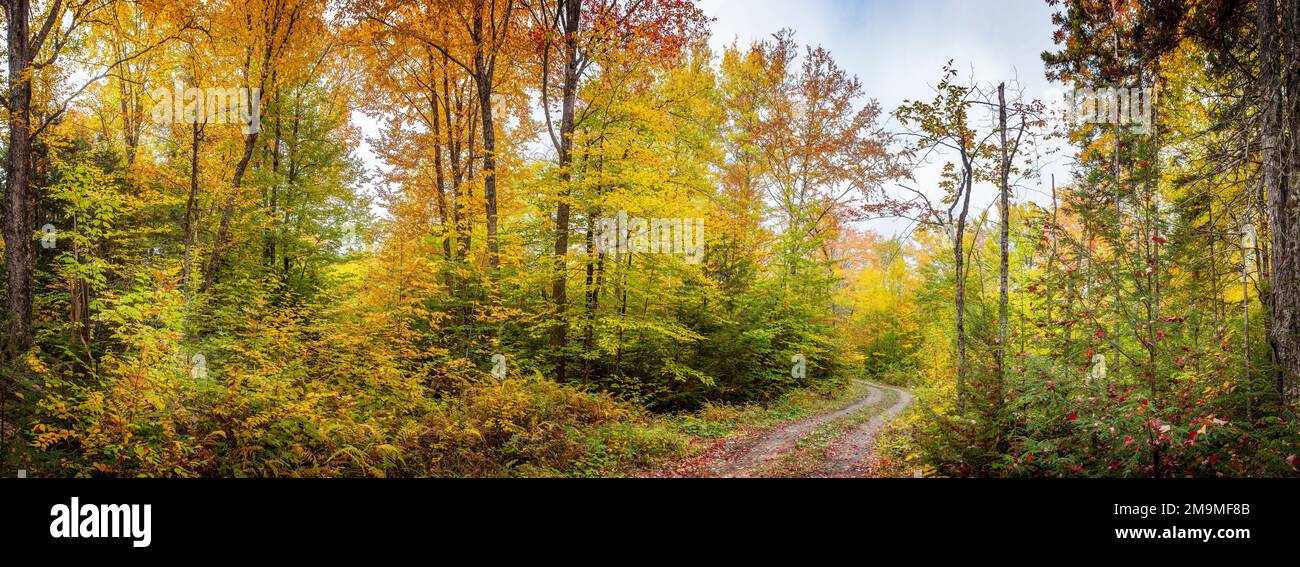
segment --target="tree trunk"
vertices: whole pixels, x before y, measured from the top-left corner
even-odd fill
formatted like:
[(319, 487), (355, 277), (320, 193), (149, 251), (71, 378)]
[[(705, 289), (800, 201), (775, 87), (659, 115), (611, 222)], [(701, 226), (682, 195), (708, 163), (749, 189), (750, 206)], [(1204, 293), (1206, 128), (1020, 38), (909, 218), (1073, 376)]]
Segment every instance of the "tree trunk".
[[(1118, 265), (1121, 260), (1118, 255), (1123, 236), (1122, 211), (1121, 205), (1122, 193), (1121, 163), (1120, 158), (1123, 127), (1120, 122), (1121, 112), (1129, 109), (1121, 109), (1118, 100), (1111, 100), (1114, 124), (1113, 181), (1114, 213), (1115, 213), (1114, 238), (1115, 249), (1112, 253), (1113, 261)], [(1119, 370), (1121, 349), (1120, 336), (1121, 314), (1121, 281), (1117, 270), (1112, 270), (1110, 276), (1113, 281), (1113, 311), (1114, 319), (1111, 339), (1113, 352), (1112, 373)], [(1116, 29), (1113, 38), (1113, 54), (1116, 61), (1120, 60), (1118, 21), (1112, 24)], [(1118, 99), (1118, 90), (1116, 90), (1116, 99)]]
[[(1300, 292), (1297, 288), (1293, 244), (1295, 240), (1292, 210), (1296, 205), (1290, 202), (1284, 165), (1289, 156), (1283, 156), (1286, 149), (1283, 131), (1283, 106), (1277, 5), (1274, 0), (1260, 0), (1257, 4), (1257, 20), (1260, 68), (1259, 75), (1262, 179), (1268, 203), (1272, 259), (1271, 329), (1270, 342), (1279, 366), (1275, 376), (1275, 388), (1280, 399), (1286, 400), (1287, 385), (1300, 366), (1300, 354), (1296, 351), (1297, 307), (1300, 302)], [(1294, 156), (1296, 148), (1289, 152)]]
[[(448, 63), (449, 59), (444, 53), (442, 78), (443, 94), (443, 105), (444, 117), (448, 133), (447, 143), (448, 163), (450, 168), (452, 209), (452, 223), (453, 231), (449, 239), (453, 242), (452, 259), (458, 263), (464, 256), (465, 251), (463, 234), (466, 228), (462, 226), (462, 212), (463, 201), (461, 193), (462, 168), (460, 159), (462, 150), (460, 140), (454, 137), (457, 130), (457, 124), (453, 120), (452, 102), (454, 99), (452, 94)], [(461, 104), (457, 103), (458, 111)]]
[[(293, 230), (290, 225), (290, 217), (289, 213), (292, 209), (292, 200), (297, 186), (299, 166), (298, 154), (300, 139), (299, 133), (302, 117), (302, 98), (300, 93), (295, 99), (294, 109), (290, 131), (289, 143), (285, 153), (288, 162), (281, 209), (285, 214), (280, 221), (281, 231), (280, 245), (281, 277), (286, 282), (289, 278), (293, 255), (288, 243), (292, 241), (286, 236)], [(305, 276), (306, 263), (302, 263), (302, 268)], [(301, 227), (296, 231), (301, 233)]]
[[(1058, 255), (1058, 198), (1055, 183), (1054, 174), (1051, 174), (1050, 181), (1052, 209), (1051, 231), (1052, 251), (1048, 261), (1048, 268), (1047, 273), (1051, 274), (1055, 273), (1055, 265)], [(1046, 289), (1047, 298), (1046, 302), (1047, 318), (1047, 329), (1055, 329), (1054, 315), (1055, 287), (1048, 285)]]
[(223, 205), (222, 214), (214, 240), (208, 263), (205, 270), (201, 290), (206, 293), (215, 282), (223, 251), (228, 239), (229, 226), (232, 218), (235, 199), (242, 187), (242, 180), (256, 146), (257, 132), (246, 135), (243, 153), (236, 167), (230, 191)]
[(1004, 83), (1000, 83), (998, 87), (1000, 137), (1001, 145), (1001, 156), (999, 173), (1000, 179), (1000, 230), (999, 335), (996, 364), (999, 383), (1004, 379), (1005, 371), (1009, 301), (1008, 289), (1009, 271), (1009, 169), (1010, 165), (1007, 144), (1007, 121)]
[(1284, 347), (1279, 354), (1282, 372), (1280, 387), (1284, 401), (1294, 401), (1300, 394), (1300, 317), (1300, 234), (1296, 234), (1300, 227), (1300, 7), (1293, 1), (1282, 2), (1284, 59), (1288, 62), (1285, 69), (1285, 88), (1289, 98), (1286, 103), (1287, 121), (1284, 131), (1289, 140), (1287, 160), (1285, 165), (1284, 184), (1280, 186), (1275, 215), (1281, 222), (1273, 233), (1275, 240), (1281, 235), (1281, 242), (1274, 240), (1275, 255), (1279, 249), (1285, 260), (1280, 268), (1274, 263), (1273, 291), (1275, 300), (1272, 333)]
[(963, 187), (958, 189), (963, 193), (959, 196), (963, 203), (954, 234), (954, 249), (956, 285), (955, 294), (956, 339), (958, 355), (957, 366), (957, 413), (962, 416), (965, 406), (965, 374), (966, 348), (964, 319), (965, 305), (965, 288), (966, 270), (964, 266), (964, 235), (969, 206), (973, 172), (969, 159), (963, 149), (962, 156), (964, 172)]
[(554, 278), (552, 284), (552, 298), (555, 308), (555, 320), (550, 339), (550, 346), (557, 351), (556, 380), (565, 381), (567, 357), (564, 351), (567, 333), (566, 309), (567, 267), (566, 259), (569, 242), (570, 207), (568, 201), (569, 187), (572, 177), (570, 169), (574, 128), (578, 67), (577, 34), (580, 28), (581, 4), (580, 0), (565, 0), (563, 7), (565, 13), (564, 45), (565, 61), (562, 91), (562, 109), (559, 156), (559, 163), (561, 187), (556, 210), (554, 257)]
[(4, 227), (8, 323), (7, 353), (14, 358), (31, 347), (33, 340), (32, 316), (34, 251), (33, 246), (35, 212), (31, 185), (31, 166), (30, 109), (32, 86), (28, 69), (31, 58), (29, 39), (29, 0), (9, 0), (7, 5), (8, 33), (8, 156), (4, 208)]
[(187, 198), (183, 222), (184, 238), (184, 243), (182, 277), (182, 288), (186, 298), (190, 297), (194, 228), (197, 199), (199, 188), (199, 148), (203, 130), (197, 120), (192, 126), (190, 177), (190, 186)]
[[(438, 93), (435, 87), (431, 87), (430, 102), (432, 110), (432, 118), (431, 122), (434, 141), (433, 156), (439, 220), (442, 230), (442, 244), (444, 259), (448, 260), (452, 259), (451, 248), (451, 238), (452, 230), (449, 225), (454, 226), (449, 216), (446, 192), (446, 184), (444, 167), (442, 131), (440, 114), (443, 110), (439, 107), (446, 102)], [(434, 68), (431, 54), (429, 60), (430, 69)]]
[(271, 158), (269, 198), (266, 208), (266, 214), (268, 225), (263, 234), (263, 259), (264, 267), (268, 276), (272, 275), (276, 266), (276, 251), (280, 225), (279, 202), (279, 177), (281, 148), (283, 140), (279, 106), (280, 98), (278, 94), (273, 99), (276, 116), (274, 132), (271, 148)]
[[(474, 68), (481, 119), (484, 156), (483, 161), (484, 190), (487, 239), (486, 243), (491, 277), (495, 278), (499, 262), (499, 252), (497, 230), (497, 207), (495, 139), (493, 109), (491, 99), (495, 61), (495, 53), (490, 62), (485, 59), (484, 44), (490, 40), (483, 36), (483, 22), (484, 0), (478, 0), (473, 23), (473, 35), (475, 42)], [(494, 44), (497, 38), (493, 37), (491, 40)], [(490, 22), (489, 26), (496, 25)]]

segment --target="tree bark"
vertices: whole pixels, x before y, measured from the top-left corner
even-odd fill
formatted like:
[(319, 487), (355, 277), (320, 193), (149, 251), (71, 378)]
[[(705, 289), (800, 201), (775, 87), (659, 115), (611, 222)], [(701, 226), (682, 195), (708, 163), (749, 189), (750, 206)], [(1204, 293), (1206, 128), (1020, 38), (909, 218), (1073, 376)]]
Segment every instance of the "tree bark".
[[(472, 35), (475, 42), (474, 71), (480, 111), (484, 154), (483, 163), (485, 210), (486, 221), (488, 262), (491, 269), (490, 277), (495, 278), (499, 267), (498, 219), (497, 210), (496, 165), (496, 151), (493, 110), (491, 98), (492, 93), (496, 58), (495, 47), (500, 41), (495, 32), (489, 37), (484, 37), (483, 26), (485, 6), (484, 0), (479, 0), (475, 7)], [(507, 3), (503, 31), (509, 24), (511, 3)], [(486, 43), (491, 43), (493, 52), (489, 56), (485, 54)], [(488, 22), (489, 28), (495, 29), (496, 22)]]
[(1007, 123), (1005, 93), (1005, 83), (999, 83), (998, 88), (999, 118), (1001, 149), (1001, 156), (999, 172), (1000, 180), (1000, 233), (999, 334), (996, 365), (999, 382), (1004, 378), (1007, 337), (1009, 298), (1008, 282), (1009, 278), (1009, 170), (1010, 164), (1007, 143)]
[(1272, 285), (1275, 300), (1272, 330), (1282, 348), (1279, 357), (1282, 369), (1279, 387), (1283, 401), (1294, 401), (1300, 394), (1300, 326), (1300, 233), (1300, 166), (1300, 58), (1300, 8), (1295, 1), (1281, 2), (1283, 22), (1282, 34), (1286, 65), (1284, 72), (1287, 122), (1282, 131), (1289, 141), (1283, 184), (1278, 187), (1277, 207), (1270, 207), (1279, 221), (1273, 234), (1274, 242), (1273, 251), (1285, 258), (1280, 269), (1275, 258)]
[(959, 188), (962, 193), (959, 197), (963, 202), (954, 233), (954, 251), (956, 284), (955, 295), (956, 338), (958, 355), (957, 366), (957, 414), (963, 415), (965, 407), (965, 373), (966, 349), (964, 317), (965, 307), (965, 288), (966, 270), (964, 266), (964, 235), (969, 208), (970, 194), (973, 181), (973, 169), (969, 158), (963, 148), (961, 155), (964, 171), (963, 187)]
[[(446, 102), (439, 94), (435, 86), (430, 86), (431, 123), (433, 138), (435, 185), (437, 193), (437, 202), (439, 221), (442, 228), (442, 244), (444, 259), (448, 260), (452, 259), (451, 244), (451, 235), (454, 230), (454, 222), (449, 216), (446, 191), (443, 151), (444, 146), (440, 115), (442, 111), (441, 106)], [(428, 56), (429, 69), (433, 70), (434, 64), (432, 54)], [(448, 286), (452, 282), (448, 278)]]
[(205, 270), (201, 290), (206, 293), (211, 287), (215, 283), (223, 251), (228, 239), (229, 228), (233, 212), (235, 198), (242, 188), (242, 180), (253, 153), (256, 145), (257, 133), (246, 135), (243, 153), (236, 167), (230, 190), (223, 205), (222, 214), (214, 240), (208, 263)]
[(559, 164), (561, 187), (557, 202), (556, 212), (554, 254), (554, 276), (551, 293), (555, 311), (555, 319), (550, 338), (550, 346), (556, 350), (556, 379), (562, 381), (566, 379), (567, 356), (564, 352), (567, 335), (566, 307), (567, 301), (567, 254), (569, 242), (570, 207), (568, 201), (569, 187), (572, 177), (570, 169), (572, 158), (572, 138), (574, 129), (578, 68), (577, 34), (580, 28), (581, 4), (580, 0), (564, 0), (562, 8), (564, 12), (564, 70), (562, 90), (562, 112), (559, 145)]
[[(1296, 335), (1299, 330), (1297, 308), (1300, 303), (1300, 292), (1296, 281), (1294, 247), (1294, 209), (1286, 169), (1298, 150), (1293, 146), (1288, 154), (1283, 129), (1283, 91), (1277, 3), (1273, 0), (1258, 0), (1256, 14), (1260, 64), (1259, 79), (1261, 134), (1261, 167), (1269, 217), (1272, 259), (1271, 322), (1270, 342), (1279, 367), (1275, 375), (1275, 388), (1279, 399), (1285, 401), (1289, 383), (1300, 368), (1300, 355), (1296, 348)], [(1295, 10), (1288, 9), (1288, 21), (1292, 20)], [(1291, 39), (1286, 43), (1294, 47), (1295, 40)], [(1294, 31), (1294, 25), (1288, 25), (1289, 31)]]
[[(1054, 176), (1051, 173), (1050, 182), (1052, 210), (1051, 229), (1051, 239), (1052, 251), (1048, 261), (1048, 274), (1055, 273), (1055, 265), (1058, 255), (1058, 199)], [(1047, 319), (1047, 329), (1055, 329), (1054, 314), (1055, 286), (1046, 286), (1047, 299), (1046, 303)]]
[(187, 198), (183, 222), (184, 240), (182, 283), (182, 289), (188, 300), (191, 288), (191, 280), (194, 228), (197, 200), (197, 195), (199, 191), (199, 150), (203, 129), (197, 120), (192, 126), (190, 174), (190, 186)]
[(30, 0), (7, 0), (8, 76), (8, 153), (4, 207), (4, 229), (8, 322), (7, 353), (15, 358), (33, 345), (32, 315), (34, 251), (33, 247), (35, 212), (31, 184), (31, 166), (30, 106), (32, 94), (31, 78), (28, 72), (32, 54), (29, 38)]

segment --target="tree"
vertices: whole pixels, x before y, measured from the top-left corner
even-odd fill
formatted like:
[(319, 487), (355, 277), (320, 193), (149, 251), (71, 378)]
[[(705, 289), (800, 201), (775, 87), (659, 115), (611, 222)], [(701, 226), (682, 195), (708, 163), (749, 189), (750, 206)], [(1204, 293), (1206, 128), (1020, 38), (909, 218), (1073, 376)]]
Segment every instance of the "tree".
[[(521, 24), (522, 13), (514, 0), (470, 0), (463, 2), (448, 2), (425, 8), (418, 3), (390, 3), (356, 2), (356, 8), (364, 20), (376, 23), (396, 34), (415, 41), (439, 54), (445, 64), (452, 64), (473, 80), (483, 146), (482, 163), (488, 264), (494, 279), (500, 266), (498, 226), (497, 164), (498, 160), (497, 131), (493, 98), (497, 96), (498, 61), (503, 55), (512, 56), (508, 51), (518, 45), (512, 28)], [(461, 24), (455, 35), (451, 34), (449, 19)], [(468, 49), (468, 57), (461, 52)]]
[(803, 266), (820, 253), (822, 261), (830, 261), (828, 246), (844, 223), (861, 219), (865, 211), (882, 199), (885, 185), (909, 175), (893, 146), (894, 137), (879, 126), (880, 106), (872, 100), (858, 108), (858, 100), (864, 96), (860, 82), (838, 66), (825, 48), (809, 46), (799, 62), (799, 49), (789, 29), (775, 34), (772, 40), (751, 46), (751, 58), (758, 63), (756, 89), (761, 102), (753, 117), (739, 122), (744, 139), (756, 149), (766, 201), (774, 207), (783, 230), (781, 238), (782, 258), (787, 283), (803, 274)]
[(915, 196), (908, 208), (919, 211), (920, 218), (929, 224), (946, 228), (953, 247), (954, 275), (955, 338), (957, 354), (957, 414), (964, 413), (966, 396), (966, 284), (968, 272), (965, 248), (966, 231), (973, 183), (985, 173), (976, 164), (994, 150), (988, 143), (999, 131), (995, 129), (982, 133), (972, 126), (970, 111), (980, 93), (974, 86), (955, 83), (957, 70), (949, 64), (944, 69), (940, 83), (935, 87), (936, 95), (932, 102), (906, 101), (894, 113), (904, 127), (914, 127), (914, 147), (923, 160), (936, 152), (955, 152), (957, 161), (944, 164), (942, 187), (945, 192), (942, 202), (947, 205), (946, 210), (940, 211), (922, 191), (909, 189)]
[(127, 52), (118, 53), (102, 70), (61, 100), (54, 99), (53, 93), (36, 92), (34, 85), (41, 84), (33, 77), (53, 72), (65, 49), (70, 49), (83, 28), (109, 4), (89, 0), (73, 1), (56, 0), (36, 18), (37, 28), (31, 29), (32, 9), (30, 0), (8, 0), (3, 5), (7, 27), (7, 84), (3, 99), (8, 118), (8, 147), (4, 212), (4, 225), (8, 323), (6, 351), (10, 357), (16, 357), (32, 346), (33, 242), (36, 199), (32, 185), (32, 144), (39, 136), (65, 113), (73, 99), (116, 69), (172, 39), (165, 37)]
[[(571, 206), (568, 196), (568, 186), (573, 180), (573, 137), (589, 113), (579, 113), (577, 92), (585, 78), (620, 53), (641, 53), (647, 63), (677, 56), (692, 39), (700, 36), (705, 20), (700, 10), (690, 2), (679, 0), (627, 1), (603, 0), (585, 5), (579, 0), (543, 0), (533, 3), (530, 13), (532, 30), (540, 55), (540, 98), (549, 136), (556, 154), (561, 189), (556, 196), (553, 239), (553, 275), (549, 291), (554, 311), (549, 343), (554, 352), (557, 379), (563, 382), (567, 375), (567, 317), (568, 257)], [(558, 133), (552, 117), (551, 94), (557, 82), (560, 93), (560, 114)], [(561, 59), (558, 70), (552, 68), (553, 52)]]
[(1271, 242), (1271, 328), (1270, 339), (1279, 367), (1276, 380), (1277, 394), (1284, 400), (1297, 394), (1292, 390), (1300, 372), (1300, 294), (1300, 271), (1296, 267), (1300, 254), (1300, 237), (1295, 232), (1300, 223), (1300, 141), (1295, 134), (1300, 108), (1300, 71), (1293, 62), (1283, 67), (1281, 60), (1293, 61), (1300, 52), (1300, 9), (1288, 2), (1278, 3), (1273, 0), (1257, 0), (1256, 5), (1256, 26), (1258, 31), (1261, 165), (1264, 191), (1266, 195)]
[(1041, 117), (1044, 105), (1039, 101), (1024, 102), (1018, 95), (1011, 106), (1012, 120), (1019, 119), (1013, 139), (1008, 140), (1008, 108), (1005, 82), (997, 85), (997, 104), (999, 140), (999, 156), (996, 169), (999, 192), (999, 224), (1000, 228), (999, 243), (999, 292), (998, 347), (995, 361), (999, 382), (1005, 378), (1005, 364), (1008, 340), (1009, 284), (1009, 249), (1011, 217), (1010, 199), (1012, 174), (1016, 157), (1022, 150), (1022, 143), (1031, 143), (1033, 134), (1030, 127), (1041, 127), (1045, 123)]
[[(321, 20), (325, 4), (316, 0), (265, 0), (253, 6), (224, 6), (214, 15), (214, 23), (239, 41), (242, 88), (256, 95), (256, 101), (251, 95), (247, 103), (250, 114), (267, 107), (278, 86), (275, 81), (279, 73), (290, 74), (297, 70), (284, 65), (295, 55), (303, 52), (305, 44), (323, 39)], [(229, 244), (231, 221), (235, 212), (238, 197), (243, 193), (244, 179), (256, 149), (261, 128), (250, 128), (244, 135), (242, 152), (236, 163), (206, 266), (200, 291), (208, 292), (216, 282), (226, 248)], [(256, 18), (246, 18), (241, 15), (255, 10)]]

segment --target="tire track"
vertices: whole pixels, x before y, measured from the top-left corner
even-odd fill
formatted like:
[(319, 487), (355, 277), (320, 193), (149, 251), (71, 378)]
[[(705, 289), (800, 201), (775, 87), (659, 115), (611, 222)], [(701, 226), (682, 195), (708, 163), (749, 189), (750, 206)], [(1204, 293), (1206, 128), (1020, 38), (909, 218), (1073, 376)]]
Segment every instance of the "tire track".
[(824, 470), (829, 475), (855, 475), (869, 472), (867, 460), (874, 448), (877, 435), (882, 427), (913, 402), (913, 395), (907, 390), (890, 386), (872, 384), (896, 394), (896, 399), (891, 406), (865, 423), (853, 429), (838, 439), (828, 450)]
[[(713, 466), (712, 471), (715, 475), (725, 477), (744, 477), (759, 476), (767, 468), (793, 449), (797, 442), (823, 425), (848, 417), (859, 411), (879, 403), (884, 397), (884, 391), (872, 383), (855, 379), (856, 384), (865, 386), (866, 390), (862, 397), (842, 408), (834, 411), (810, 417), (780, 426), (768, 432), (727, 461)], [(910, 393), (906, 398), (910, 404)]]

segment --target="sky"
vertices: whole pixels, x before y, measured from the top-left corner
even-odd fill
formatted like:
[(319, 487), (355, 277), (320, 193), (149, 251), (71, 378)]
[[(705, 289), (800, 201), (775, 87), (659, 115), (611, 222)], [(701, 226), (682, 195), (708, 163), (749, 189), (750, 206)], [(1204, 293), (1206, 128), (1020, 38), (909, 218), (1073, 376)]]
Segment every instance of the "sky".
[[(1064, 86), (1047, 81), (1040, 53), (1056, 49), (1052, 41), (1052, 8), (1042, 0), (702, 0), (700, 6), (714, 20), (711, 44), (716, 52), (735, 41), (743, 45), (762, 39), (783, 28), (794, 29), (796, 42), (826, 47), (840, 66), (860, 79), (866, 96), (877, 100), (885, 113), (890, 113), (906, 99), (930, 100), (944, 64), (952, 60), (963, 81), (990, 85), (1002, 81), (1021, 83), (1026, 98), (1058, 102), (1064, 95)], [(1050, 157), (1051, 164), (1045, 167), (1041, 182), (1030, 182), (1017, 190), (1017, 198), (1050, 204), (1050, 176), (1054, 172), (1059, 183), (1067, 179), (1066, 154)], [(945, 160), (941, 155), (915, 169), (912, 185), (934, 199), (941, 193), (937, 188), (940, 169)], [(887, 235), (907, 234), (912, 225), (906, 220), (878, 220), (865, 223), (867, 227)], [(971, 211), (993, 202), (996, 192), (994, 186), (975, 186)], [(885, 123), (890, 131), (902, 131), (903, 127), (891, 119)]]
[[(840, 66), (860, 79), (866, 96), (877, 100), (885, 113), (890, 113), (906, 99), (930, 99), (945, 62), (952, 60), (966, 82), (973, 78), (978, 84), (1019, 81), (1028, 99), (1058, 100), (1064, 95), (1064, 86), (1047, 82), (1040, 54), (1053, 49), (1051, 16), (1054, 9), (1041, 0), (699, 0), (700, 8), (713, 19), (711, 44), (716, 54), (734, 41), (744, 45), (767, 38), (784, 27), (794, 29), (796, 42), (827, 48)], [(1065, 158), (1057, 156), (1040, 183), (1030, 183), (1018, 189), (1017, 198), (1047, 203), (1049, 174), (1054, 172), (1059, 183), (1066, 179)], [(934, 198), (943, 156), (916, 169), (912, 185)], [(869, 228), (888, 235), (907, 234), (911, 224), (907, 221), (878, 220), (865, 223)], [(976, 186), (971, 213), (993, 201), (995, 190), (992, 186)], [(379, 135), (375, 122), (358, 115), (356, 120), (368, 136)], [(381, 166), (366, 144), (357, 151), (370, 168)], [(885, 124), (891, 131), (901, 131), (901, 126), (891, 119)]]
[(926, 97), (945, 63), (951, 59), (964, 74), (974, 70), (977, 79), (988, 81), (1018, 79), (1034, 94), (1048, 87), (1040, 57), (1041, 52), (1053, 49), (1051, 17), (1052, 9), (1042, 0), (701, 0), (700, 7), (713, 19), (711, 44), (717, 51), (736, 40), (743, 44), (766, 38), (782, 28), (792, 28), (799, 43), (821, 45), (830, 51), (841, 66), (861, 80), (868, 95), (890, 110), (907, 98)]

